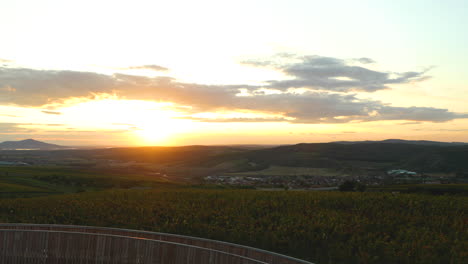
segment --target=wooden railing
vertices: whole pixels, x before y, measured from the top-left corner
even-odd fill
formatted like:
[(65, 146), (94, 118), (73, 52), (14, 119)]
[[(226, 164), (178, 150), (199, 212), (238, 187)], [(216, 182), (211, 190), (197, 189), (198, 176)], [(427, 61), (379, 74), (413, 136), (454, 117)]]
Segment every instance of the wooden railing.
[(122, 263), (133, 264), (139, 263), (184, 264), (188, 263), (199, 264), (259, 264), (263, 263), (280, 264), (310, 264), (312, 263), (279, 254), (250, 247), (225, 242), (193, 237), (162, 233), (124, 229), (97, 227), (60, 225), (16, 224), (0, 224), (0, 263), (26, 264), (33, 263), (74, 263), (78, 264), (87, 263)]

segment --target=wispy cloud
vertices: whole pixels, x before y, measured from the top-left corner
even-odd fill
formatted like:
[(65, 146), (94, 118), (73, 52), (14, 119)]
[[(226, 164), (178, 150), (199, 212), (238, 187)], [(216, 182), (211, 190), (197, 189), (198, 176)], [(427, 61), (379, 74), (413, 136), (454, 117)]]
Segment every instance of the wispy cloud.
[(168, 68), (157, 65), (144, 65), (140, 66), (133, 66), (126, 68), (129, 69), (143, 69), (157, 71), (166, 71), (170, 70)]
[(186, 117), (180, 117), (183, 119), (188, 119), (197, 121), (208, 122), (215, 122), (219, 123), (232, 122), (280, 122), (289, 121), (285, 118), (279, 117), (275, 118), (267, 117), (264, 118), (260, 117), (246, 117), (226, 118), (221, 117), (213, 118), (208, 118), (194, 117), (188, 116)]
[(31, 125), (28, 123), (0, 123), (0, 134), (25, 133), (31, 133), (36, 132), (36, 129), (29, 128), (23, 126)]
[(46, 126), (50, 126), (55, 127), (65, 126), (65, 124), (45, 124)]
[(399, 123), (399, 125), (413, 125), (422, 124), (422, 122), (414, 121), (412, 122), (407, 122)]
[(47, 114), (57, 115), (61, 115), (63, 113), (56, 111), (43, 110), (40, 112)]
[(423, 131), (427, 132), (429, 131), (446, 132), (467, 132), (468, 130), (468, 128), (454, 129), (434, 129), (426, 128), (422, 128), (420, 129), (413, 129), (413, 131)]

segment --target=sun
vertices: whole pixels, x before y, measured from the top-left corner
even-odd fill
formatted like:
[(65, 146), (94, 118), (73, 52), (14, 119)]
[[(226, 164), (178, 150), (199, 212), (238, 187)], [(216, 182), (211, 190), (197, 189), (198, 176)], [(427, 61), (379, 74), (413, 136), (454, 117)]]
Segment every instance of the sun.
[(137, 124), (137, 126), (134, 131), (134, 132), (138, 139), (138, 143), (142, 145), (169, 145), (173, 144), (178, 133), (184, 132), (188, 130), (187, 123), (182, 120), (173, 119), (169, 117), (160, 117), (156, 118), (150, 119), (141, 124)]
[(167, 144), (171, 135), (171, 134), (166, 127), (162, 124), (159, 124), (155, 125), (144, 125), (146, 126), (135, 131), (136, 136), (137, 135), (138, 139), (140, 142), (140, 144), (149, 145), (163, 145)]
[(70, 106), (65, 108), (59, 109), (67, 119), (70, 125), (77, 124), (81, 126), (75, 126), (78, 130), (98, 131), (102, 131), (106, 132), (110, 135), (125, 134), (131, 144), (138, 145), (168, 145), (175, 144), (175, 136), (181, 133), (191, 132), (194, 126), (194, 122), (187, 119), (181, 119), (187, 114), (177, 110), (178, 108), (171, 103), (139, 100), (130, 100), (113, 97), (107, 98), (108, 97), (80, 102), (69, 101)]

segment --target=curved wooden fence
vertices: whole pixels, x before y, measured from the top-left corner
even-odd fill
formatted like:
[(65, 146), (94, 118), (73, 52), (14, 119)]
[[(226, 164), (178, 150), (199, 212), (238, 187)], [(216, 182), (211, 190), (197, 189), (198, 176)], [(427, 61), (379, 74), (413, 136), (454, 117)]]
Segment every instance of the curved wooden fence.
[(72, 264), (93, 263), (106, 264), (114, 263), (118, 264), (122, 263), (131, 264), (141, 263), (182, 264), (190, 263), (197, 264), (262, 264), (266, 263), (279, 264), (310, 264), (312, 263), (279, 254), (250, 247), (224, 242), (193, 237), (153, 232), (113, 228), (61, 225), (19, 224), (0, 224), (0, 263), (27, 264), (32, 263), (57, 264), (74, 263)]

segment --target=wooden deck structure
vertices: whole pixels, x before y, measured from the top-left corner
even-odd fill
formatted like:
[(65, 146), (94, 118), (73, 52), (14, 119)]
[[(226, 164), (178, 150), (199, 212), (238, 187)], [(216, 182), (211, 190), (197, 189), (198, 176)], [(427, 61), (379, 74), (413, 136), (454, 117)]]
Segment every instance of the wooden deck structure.
[(259, 249), (225, 242), (193, 237), (162, 233), (124, 229), (97, 227), (61, 225), (21, 224), (0, 224), (0, 263), (23, 264), (89, 264), (147, 264), (188, 264), (279, 264), (310, 264), (312, 263), (279, 254)]

